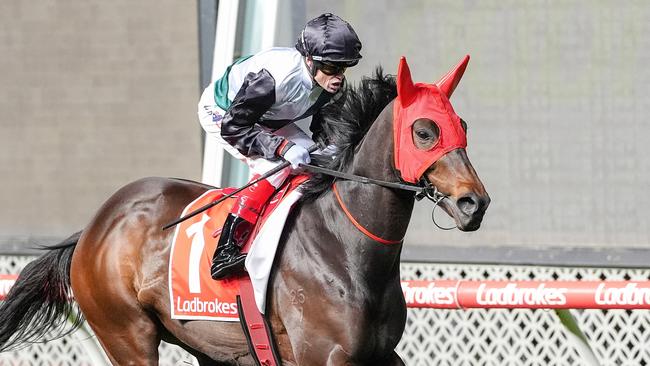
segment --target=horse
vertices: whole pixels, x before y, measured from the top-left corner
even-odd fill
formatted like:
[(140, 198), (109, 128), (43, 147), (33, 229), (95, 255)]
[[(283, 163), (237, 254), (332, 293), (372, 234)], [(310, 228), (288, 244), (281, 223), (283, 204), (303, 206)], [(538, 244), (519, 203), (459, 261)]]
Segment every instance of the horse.
[[(85, 318), (112, 363), (118, 365), (158, 365), (158, 345), (162, 341), (178, 345), (196, 357), (200, 365), (255, 365), (242, 329), (238, 323), (196, 320), (184, 321), (171, 319), (168, 286), (168, 266), (172, 230), (162, 231), (161, 227), (177, 218), (191, 201), (213, 187), (188, 180), (152, 177), (139, 180), (122, 187), (105, 202), (85, 227), (26, 266), (0, 308), (0, 351), (42, 340), (44, 334), (61, 335), (71, 331)], [(315, 173), (303, 189), (305, 195), (287, 220), (269, 284), (266, 314), (282, 365), (404, 365), (395, 350), (405, 327), (406, 307), (400, 284), (400, 252), (414, 204), (414, 192), (338, 179)], [(321, 138), (337, 148), (335, 158), (321, 158), (318, 164), (340, 171), (390, 182), (404, 181), (404, 175), (396, 159), (398, 140), (413, 142), (414, 154), (429, 152), (444, 141), (446, 131), (438, 121), (422, 116), (405, 124), (406, 139), (398, 136), (394, 125), (396, 107), (423, 101), (409, 100), (409, 94), (421, 89), (436, 97), (424, 103), (436, 103), (452, 117), (448, 100), (465, 68), (458, 67), (436, 84), (412, 83), (404, 58), (397, 76), (384, 75), (379, 67), (373, 77), (364, 78), (357, 86), (351, 86), (339, 103), (324, 107)], [(455, 147), (423, 166), (420, 178), (434, 185), (445, 196), (438, 203), (453, 219), (460, 230), (473, 231), (479, 228), (490, 199), (463, 147)], [(462, 126), (461, 134), (465, 135), (466, 122), (454, 119), (456, 125)], [(71, 328), (66, 319), (77, 319)]]

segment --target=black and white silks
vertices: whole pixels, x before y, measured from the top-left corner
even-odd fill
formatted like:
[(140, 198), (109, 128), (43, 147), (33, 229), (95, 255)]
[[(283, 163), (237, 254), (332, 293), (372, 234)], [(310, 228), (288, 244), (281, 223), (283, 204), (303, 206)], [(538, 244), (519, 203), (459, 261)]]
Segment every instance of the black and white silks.
[(320, 108), (333, 98), (338, 98), (338, 93), (334, 95), (326, 92), (314, 82), (302, 55), (293, 48), (273, 48), (257, 54), (243, 61), (233, 64), (227, 73), (227, 96), (223, 87), (224, 83), (211, 85), (215, 91), (215, 101), (226, 98), (229, 102), (221, 123), (221, 137), (246, 157), (260, 157), (271, 160), (278, 160), (277, 149), (285, 142), (285, 138), (273, 134), (274, 131), (298, 120), (312, 116), (311, 130), (315, 135), (320, 132), (321, 119), (319, 113)]

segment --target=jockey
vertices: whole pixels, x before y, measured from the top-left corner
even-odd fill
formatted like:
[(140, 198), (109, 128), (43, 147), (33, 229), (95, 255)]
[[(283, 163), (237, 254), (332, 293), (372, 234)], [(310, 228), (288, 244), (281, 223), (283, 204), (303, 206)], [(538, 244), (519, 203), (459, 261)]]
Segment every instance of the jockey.
[(223, 76), (205, 89), (199, 102), (198, 111), (200, 123), (209, 137), (217, 140), (231, 155), (247, 164), (253, 175), (261, 175), (285, 161), (290, 162), (291, 166), (241, 192), (224, 224), (214, 256), (211, 271), (213, 279), (221, 279), (236, 270), (242, 269), (245, 257), (240, 251), (266, 203), (292, 172), (298, 169), (300, 164), (310, 163), (308, 148), (314, 143), (308, 135), (295, 125), (296, 121), (312, 116), (310, 130), (315, 134), (319, 134), (320, 120), (318, 112), (324, 105), (340, 96), (346, 68), (356, 65), (361, 58), (361, 42), (351, 26), (336, 15), (325, 13), (308, 22), (298, 38), (295, 48), (272, 48), (248, 57), (240, 58), (227, 68)]

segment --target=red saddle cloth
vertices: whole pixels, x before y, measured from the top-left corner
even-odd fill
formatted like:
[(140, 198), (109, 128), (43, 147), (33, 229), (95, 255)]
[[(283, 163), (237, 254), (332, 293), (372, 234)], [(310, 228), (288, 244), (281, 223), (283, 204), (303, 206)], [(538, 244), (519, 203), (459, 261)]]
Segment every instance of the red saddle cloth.
[[(173, 237), (169, 265), (169, 283), (172, 319), (192, 320), (240, 321), (247, 338), (250, 350), (260, 365), (269, 366), (279, 365), (279, 358), (274, 348), (271, 332), (265, 319), (259, 312), (255, 301), (252, 284), (247, 274), (218, 281), (212, 280), (210, 272), (212, 258), (218, 242), (218, 238), (226, 218), (238, 196), (234, 196), (207, 210), (178, 224)], [(266, 220), (286, 195), (306, 180), (307, 176), (297, 176), (285, 183), (271, 199), (262, 213), (254, 231), (241, 251), (247, 253), (255, 237)], [(219, 199), (236, 189), (230, 188), (209, 190), (191, 203), (183, 211), (183, 216)]]
[[(171, 249), (169, 269), (169, 283), (172, 319), (239, 321), (239, 316), (236, 298), (240, 293), (240, 280), (250, 282), (247, 275), (216, 281), (211, 278), (210, 268), (220, 232), (227, 216), (237, 197), (236, 195), (209, 209), (178, 224), (175, 229)], [(254, 231), (241, 251), (247, 252), (257, 233), (266, 220), (287, 193), (294, 189), (306, 180), (306, 176), (297, 176), (290, 180), (278, 190), (262, 213)], [(219, 199), (235, 190), (234, 188), (209, 190), (189, 204), (183, 211), (182, 216)]]
[[(236, 278), (227, 279), (222, 281), (215, 281), (211, 278), (210, 269), (212, 258), (218, 239), (213, 238), (213, 234), (221, 229), (229, 212), (235, 201), (234, 197), (226, 200), (202, 213), (180, 223), (176, 226), (172, 242), (169, 269), (169, 283), (172, 319), (179, 319), (239, 321), (236, 299), (239, 291), (239, 284)], [(215, 189), (206, 192), (187, 206), (182, 213), (183, 216), (203, 206), (219, 199), (233, 190), (225, 189)]]

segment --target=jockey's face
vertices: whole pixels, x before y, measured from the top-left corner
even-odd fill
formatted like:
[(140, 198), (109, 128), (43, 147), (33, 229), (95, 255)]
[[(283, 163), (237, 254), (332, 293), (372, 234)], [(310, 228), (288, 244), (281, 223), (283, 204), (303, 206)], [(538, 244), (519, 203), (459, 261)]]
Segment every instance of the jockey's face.
[(330, 93), (335, 93), (342, 87), (343, 83), (344, 76), (342, 72), (338, 74), (330, 75), (325, 74), (320, 70), (318, 70), (314, 78), (319, 85), (325, 90)]
[(339, 67), (335, 65), (317, 63), (310, 59), (312, 58), (307, 58), (307, 64), (310, 69), (316, 66), (316, 72), (313, 79), (325, 90), (330, 93), (336, 93), (342, 87), (344, 78), (345, 67)]

